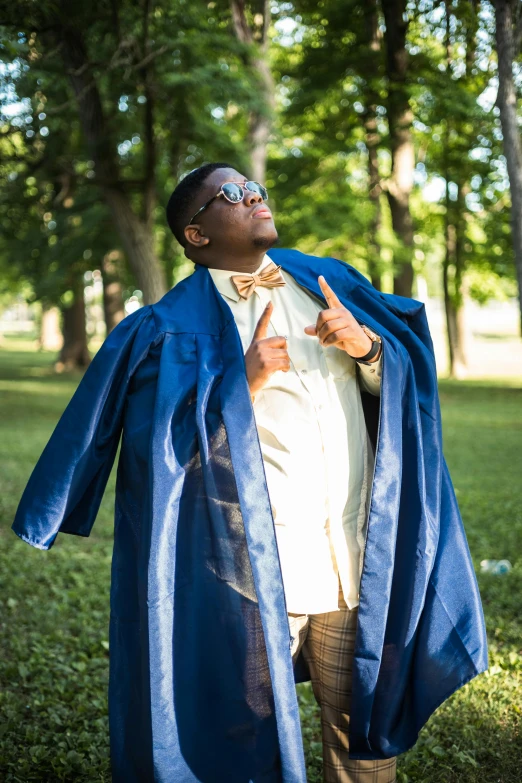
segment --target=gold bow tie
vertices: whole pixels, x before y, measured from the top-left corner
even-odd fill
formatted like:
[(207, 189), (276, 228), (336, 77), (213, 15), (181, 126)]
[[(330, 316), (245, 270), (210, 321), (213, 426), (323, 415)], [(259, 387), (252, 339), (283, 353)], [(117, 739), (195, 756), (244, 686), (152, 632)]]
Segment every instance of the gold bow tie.
[(251, 296), (258, 285), (269, 287), (273, 287), (285, 285), (286, 283), (280, 270), (281, 266), (271, 262), (263, 268), (259, 274), (252, 273), (248, 273), (231, 276), (231, 280), (235, 286), (241, 298), (246, 300)]

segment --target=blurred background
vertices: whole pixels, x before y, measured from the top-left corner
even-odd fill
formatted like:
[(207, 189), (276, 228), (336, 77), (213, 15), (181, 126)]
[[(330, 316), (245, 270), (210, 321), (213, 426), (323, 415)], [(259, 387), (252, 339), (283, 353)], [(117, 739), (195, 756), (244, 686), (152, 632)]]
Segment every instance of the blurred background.
[[(0, 3), (0, 388), (2, 404), (0, 535), (0, 774), (7, 781), (110, 781), (106, 711), (108, 602), (112, 545), (113, 477), (90, 539), (65, 536), (45, 555), (20, 542), (9, 529), (31, 470), (91, 358), (112, 328), (128, 313), (159, 298), (193, 269), (167, 227), (163, 208), (179, 179), (206, 162), (225, 161), (247, 176), (266, 185), (282, 246), (346, 261), (366, 275), (376, 288), (425, 301), (436, 352), (446, 453), (480, 583), (490, 640), (490, 670), (447, 701), (424, 729), (415, 748), (399, 759), (399, 782), (521, 783), (521, 718), (522, 456), (522, 161), (520, 96), (522, 88), (522, 14), (520, 0), (302, 0), (296, 1), (104, 0), (88, 3), (20, 0)], [(321, 747), (317, 708), (307, 683), (298, 687), (310, 783), (321, 780)]]

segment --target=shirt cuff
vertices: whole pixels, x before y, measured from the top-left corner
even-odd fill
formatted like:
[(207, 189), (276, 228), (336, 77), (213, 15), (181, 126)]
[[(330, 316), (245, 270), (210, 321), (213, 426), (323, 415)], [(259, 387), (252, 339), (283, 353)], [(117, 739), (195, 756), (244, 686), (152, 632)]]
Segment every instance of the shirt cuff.
[(379, 359), (369, 364), (363, 364), (357, 363), (359, 372), (359, 379), (361, 387), (366, 391), (375, 395), (376, 396), (380, 396), (380, 391), (382, 368), (382, 359), (383, 347), (381, 347), (381, 352)]

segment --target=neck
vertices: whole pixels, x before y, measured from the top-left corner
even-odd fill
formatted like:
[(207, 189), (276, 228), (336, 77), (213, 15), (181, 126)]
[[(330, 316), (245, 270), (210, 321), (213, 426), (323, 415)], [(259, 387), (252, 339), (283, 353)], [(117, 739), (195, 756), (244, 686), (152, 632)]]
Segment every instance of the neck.
[(216, 253), (215, 255), (206, 257), (204, 260), (194, 259), (194, 263), (213, 269), (221, 269), (234, 271), (240, 273), (254, 273), (259, 267), (268, 249), (257, 249), (253, 252), (236, 254), (232, 252), (228, 252), (222, 254)]

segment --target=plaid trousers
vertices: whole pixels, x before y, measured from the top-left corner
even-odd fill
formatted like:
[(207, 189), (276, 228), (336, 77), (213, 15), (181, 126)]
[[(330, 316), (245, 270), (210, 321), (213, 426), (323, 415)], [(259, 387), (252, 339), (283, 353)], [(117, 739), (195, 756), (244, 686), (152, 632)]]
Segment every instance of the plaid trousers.
[(325, 783), (396, 783), (396, 758), (381, 760), (354, 760), (348, 758), (348, 747), (349, 715), (351, 692), (352, 666), (357, 620), (357, 607), (349, 611), (339, 583), (339, 610), (315, 615), (288, 615), (291, 636), (293, 636), (292, 657), (294, 664), (301, 648), (309, 667), (313, 692), (321, 711), (323, 758), (323, 779)]

